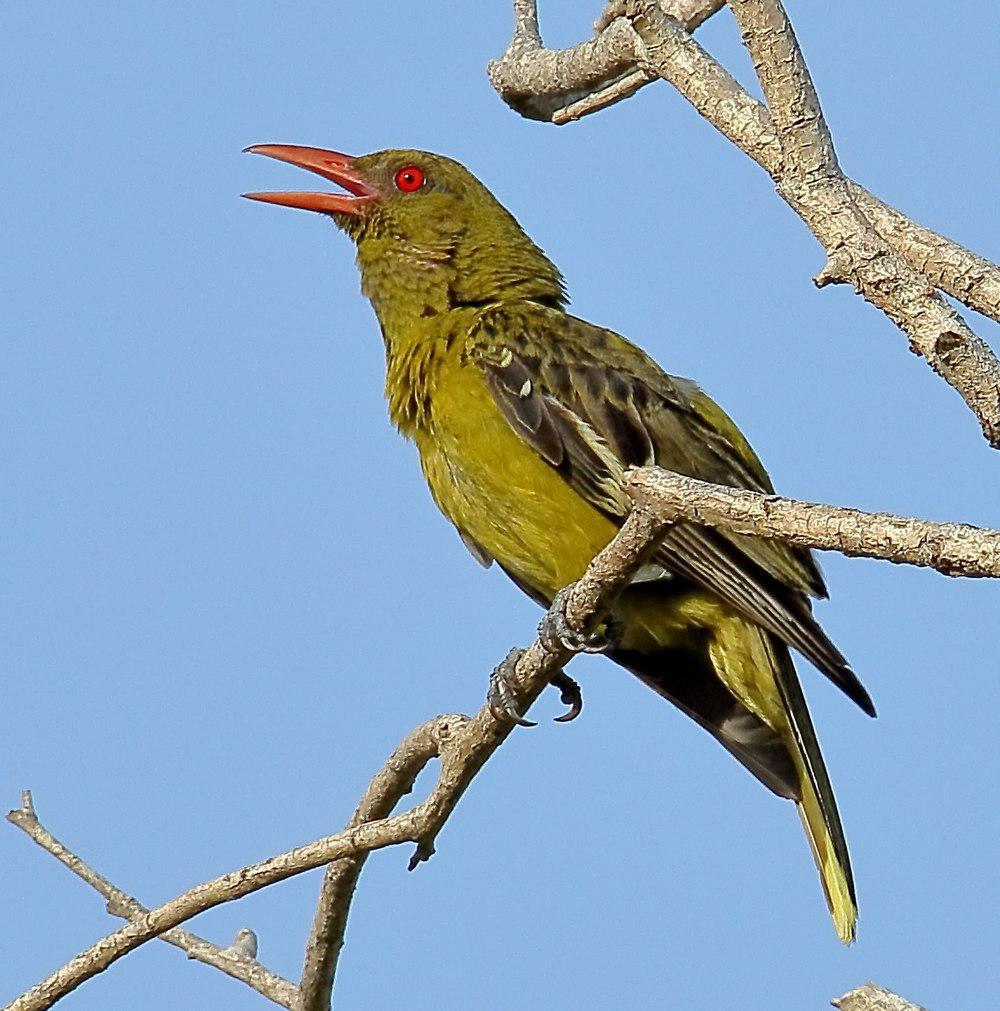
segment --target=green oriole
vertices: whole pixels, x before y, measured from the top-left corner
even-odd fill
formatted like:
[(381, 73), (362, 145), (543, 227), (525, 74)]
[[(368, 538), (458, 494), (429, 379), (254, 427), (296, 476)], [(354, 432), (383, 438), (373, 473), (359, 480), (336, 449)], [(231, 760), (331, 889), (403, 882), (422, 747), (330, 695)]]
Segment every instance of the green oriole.
[[(562, 278), (556, 268), (484, 186), (456, 161), (420, 151), (387, 151), (356, 158), (317, 148), (266, 144), (248, 150), (309, 169), (348, 190), (343, 193), (261, 193), (253, 199), (326, 213), (355, 241), (363, 291), (374, 306), (384, 339), (387, 365), (386, 393), (391, 421), (416, 445), (432, 497), (480, 562), (496, 561), (525, 592), (546, 606), (560, 589), (580, 577), (590, 560), (612, 538), (628, 510), (622, 475), (628, 466), (653, 464), (707, 481), (769, 493), (773, 486), (756, 455), (731, 419), (691, 381), (666, 374), (645, 353), (620, 335), (568, 315)], [(836, 803), (788, 648), (796, 648), (871, 716), (875, 713), (867, 692), (812, 616), (809, 596), (826, 596), (822, 577), (810, 553), (782, 543), (682, 523), (671, 530), (655, 557), (617, 601), (613, 615), (617, 634), (607, 654), (700, 724), (769, 789), (797, 804), (838, 934), (846, 943), (855, 937), (856, 901), (849, 858)]]

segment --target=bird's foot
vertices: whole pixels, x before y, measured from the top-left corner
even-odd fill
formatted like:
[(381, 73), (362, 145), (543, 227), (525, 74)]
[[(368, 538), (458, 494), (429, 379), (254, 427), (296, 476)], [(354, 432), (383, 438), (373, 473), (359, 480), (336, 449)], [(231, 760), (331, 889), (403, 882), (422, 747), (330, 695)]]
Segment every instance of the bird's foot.
[(499, 720), (508, 720), (522, 727), (535, 727), (537, 723), (525, 719), (521, 714), (517, 700), (511, 688), (510, 679), (514, 673), (517, 664), (524, 651), (519, 648), (512, 648), (502, 662), (496, 666), (490, 676), (489, 687), (487, 695), (487, 704), (493, 716)]
[(574, 584), (570, 584), (559, 591), (539, 625), (538, 634), (542, 645), (551, 652), (569, 651), (573, 653), (601, 653), (607, 651), (613, 644), (615, 637), (614, 623), (609, 619), (596, 629), (586, 633), (580, 632), (570, 627), (566, 615), (566, 605)]
[[(490, 710), (495, 718), (509, 720), (520, 726), (527, 727), (537, 726), (535, 722), (526, 720), (522, 715), (517, 701), (512, 690), (510, 679), (524, 650), (513, 648), (505, 658), (491, 673), (487, 701)], [(553, 719), (557, 722), (568, 722), (580, 715), (583, 707), (582, 692), (579, 683), (560, 670), (551, 679), (550, 684), (559, 690), (563, 704), (569, 707), (565, 713)]]

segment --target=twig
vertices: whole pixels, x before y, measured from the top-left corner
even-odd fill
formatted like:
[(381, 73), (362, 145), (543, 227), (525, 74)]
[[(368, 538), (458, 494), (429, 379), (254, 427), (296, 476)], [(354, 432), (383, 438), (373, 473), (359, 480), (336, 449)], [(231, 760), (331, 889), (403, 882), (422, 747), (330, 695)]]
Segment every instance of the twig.
[[(440, 758), (439, 780), (425, 801), (400, 814), (356, 826), (203, 883), (170, 901), (144, 913), (84, 951), (10, 1003), (4, 1011), (42, 1011), (134, 949), (205, 910), (245, 896), (271, 884), (334, 861), (405, 842), (418, 844), (412, 863), (430, 858), (436, 837), (475, 775), (513, 730), (512, 722), (498, 720), (486, 705), (472, 718), (452, 715), (436, 717), (408, 735), (378, 775), (373, 790), (400, 797), (409, 790), (417, 773), (434, 755)], [(658, 520), (636, 508), (611, 543), (595, 557), (567, 600), (566, 614), (569, 624), (583, 630), (598, 622), (609, 604), (644, 562), (671, 521)], [(550, 649), (537, 639), (521, 654), (510, 686), (524, 709), (531, 705), (552, 678), (574, 654), (565, 648)]]
[(880, 200), (852, 180), (849, 185), (856, 202), (872, 225), (914, 269), (925, 275), (936, 288), (951, 295), (968, 307), (996, 321), (1000, 321), (1000, 266), (941, 235), (916, 223), (894, 208)]
[[(542, 47), (535, 0), (514, 0), (515, 28), (511, 43), (501, 58), (490, 63), (487, 69), (495, 88), (507, 102), (525, 117), (563, 124), (620, 101), (656, 78), (637, 66), (635, 38), (627, 19), (619, 17), (620, 3), (611, 2), (597, 23), (598, 34), (595, 38), (564, 50), (547, 50)], [(724, 6), (724, 0), (660, 0), (665, 13), (691, 32)]]
[(851, 991), (839, 998), (831, 1001), (832, 1005), (842, 1011), (927, 1011), (923, 1008), (873, 983), (868, 983)]
[[(626, 72), (611, 82), (574, 99), (569, 92), (561, 97), (562, 107), (556, 107), (550, 117), (553, 124), (564, 125), (614, 104), (630, 96), (644, 86), (658, 79), (656, 74), (646, 69), (637, 68)], [(660, 10), (689, 33), (693, 32), (703, 23), (725, 6), (725, 0), (659, 0)], [(598, 36), (618, 17), (623, 16), (626, 4), (621, 0), (612, 0), (595, 24), (595, 32)], [(574, 89), (576, 95), (580, 89)]]
[(1000, 267), (906, 218), (841, 173), (809, 76), (781, 6), (759, 0), (732, 2), (772, 106), (772, 111), (750, 96), (655, 0), (630, 0), (612, 6), (612, 14), (624, 9), (629, 17), (605, 18), (597, 38), (560, 52), (544, 49), (536, 31), (526, 44), (513, 45), (489, 69), (491, 80), (503, 99), (521, 114), (562, 123), (624, 98), (656, 76), (674, 85), (704, 117), (773, 176), (780, 195), (794, 208), (827, 250), (828, 260), (816, 283), (849, 282), (908, 335), (911, 348), (960, 393), (979, 421), (989, 443), (1000, 449), (1000, 365), (991, 350), (934, 289), (941, 289), (994, 319), (1000, 319)]
[(948, 576), (1000, 578), (1000, 531), (964, 524), (907, 518), (885, 513), (872, 513), (715, 485), (654, 467), (632, 470), (627, 477), (627, 490), (640, 507), (659, 519), (691, 521), (744, 534), (783, 540), (812, 549), (837, 551), (852, 557), (867, 557), (934, 569)]
[[(251, 987), (263, 996), (284, 1007), (291, 1008), (297, 988), (293, 983), (272, 972), (256, 961), (257, 941), (254, 932), (244, 928), (238, 932), (232, 945), (222, 948), (186, 930), (174, 928), (160, 935), (161, 939), (183, 950), (189, 958), (214, 967)], [(133, 920), (149, 912), (137, 900), (112, 884), (51, 834), (38, 820), (30, 791), (25, 791), (22, 796), (22, 806), (7, 814), (7, 820), (23, 831), (38, 845), (93, 888), (107, 900), (107, 912), (127, 920)]]
[[(567, 604), (567, 621), (579, 628), (587, 628), (597, 621), (653, 549), (659, 536), (673, 521), (652, 519), (643, 509), (635, 509), (612, 542), (594, 558), (583, 577), (576, 584)], [(328, 1011), (330, 996), (339, 953), (342, 947), (350, 904), (364, 860), (365, 855), (331, 864), (325, 877), (307, 948), (297, 1011)], [(420, 842), (409, 868), (433, 854), (435, 837), (473, 777), (510, 732), (510, 724), (499, 724), (485, 706), (462, 733), (463, 744), (456, 759), (443, 768), (436, 792), (441, 791), (439, 812)], [(522, 656), (516, 669), (518, 696), (527, 708), (554, 674), (569, 658), (552, 654), (538, 640)], [(399, 799), (389, 796), (376, 776), (354, 814), (352, 824), (371, 814), (377, 815)]]

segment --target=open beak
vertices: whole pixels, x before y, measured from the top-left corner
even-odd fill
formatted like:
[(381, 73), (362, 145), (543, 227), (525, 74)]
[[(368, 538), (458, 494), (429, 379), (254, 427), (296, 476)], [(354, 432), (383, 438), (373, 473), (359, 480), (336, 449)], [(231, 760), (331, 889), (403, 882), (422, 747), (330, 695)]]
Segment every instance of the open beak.
[(312, 147), (293, 145), (266, 144), (247, 147), (244, 152), (262, 155), (299, 166), (339, 185), (353, 195), (315, 192), (263, 192), (242, 194), (249, 199), (324, 213), (360, 214), (362, 208), (376, 198), (377, 194), (354, 167), (355, 158), (338, 152)]

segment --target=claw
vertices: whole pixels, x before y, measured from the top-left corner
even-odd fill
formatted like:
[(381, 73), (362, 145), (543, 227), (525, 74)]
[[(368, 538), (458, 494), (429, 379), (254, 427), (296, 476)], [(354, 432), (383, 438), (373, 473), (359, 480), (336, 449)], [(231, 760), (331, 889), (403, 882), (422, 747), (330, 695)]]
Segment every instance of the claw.
[[(585, 633), (581, 633), (570, 627), (566, 617), (566, 605), (574, 584), (571, 584), (558, 591), (538, 628), (539, 639), (550, 652), (565, 650), (575, 653), (604, 653), (612, 644), (608, 633), (600, 629)], [(610, 630), (610, 622), (605, 622), (605, 628)]]
[(537, 723), (525, 719), (520, 713), (517, 701), (512, 691), (509, 679), (513, 674), (517, 663), (524, 651), (518, 648), (512, 648), (501, 663), (496, 666), (490, 676), (489, 689), (487, 695), (487, 703), (491, 713), (498, 720), (508, 720), (522, 727), (535, 727)]
[(582, 691), (579, 684), (564, 672), (558, 672), (549, 683), (560, 690), (562, 703), (570, 707), (568, 711), (554, 718), (555, 722), (565, 723), (576, 719), (582, 711), (583, 705)]

